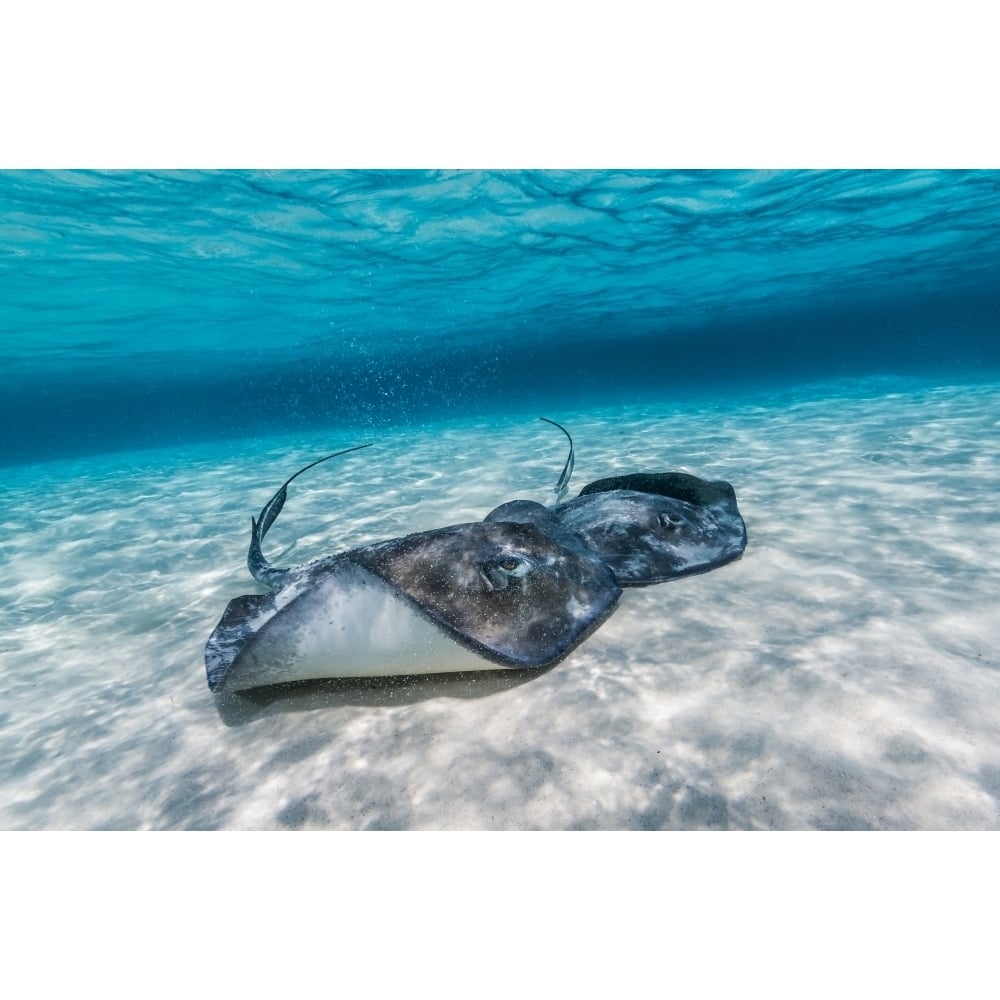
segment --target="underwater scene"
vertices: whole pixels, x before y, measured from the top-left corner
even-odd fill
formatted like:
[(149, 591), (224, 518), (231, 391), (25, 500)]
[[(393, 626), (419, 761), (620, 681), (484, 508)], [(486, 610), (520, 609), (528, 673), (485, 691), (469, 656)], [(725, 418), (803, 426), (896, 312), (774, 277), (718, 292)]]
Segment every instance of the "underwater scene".
[(0, 609), (0, 828), (19, 830), (578, 830), (967, 830), (1000, 828), (1000, 172), (831, 170), (181, 171), (0, 171), (0, 492)]

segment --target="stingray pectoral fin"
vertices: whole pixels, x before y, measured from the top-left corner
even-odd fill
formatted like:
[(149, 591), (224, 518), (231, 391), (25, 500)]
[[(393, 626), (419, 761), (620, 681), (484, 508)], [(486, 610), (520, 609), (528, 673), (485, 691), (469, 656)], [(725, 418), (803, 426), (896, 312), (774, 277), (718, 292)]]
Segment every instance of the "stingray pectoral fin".
[(557, 543), (531, 523), (483, 522), (418, 533), (352, 551), (346, 558), (379, 577), (451, 637), (489, 660), (507, 667), (545, 667), (558, 661), (605, 620), (622, 594), (608, 568), (589, 552), (570, 549)]
[(206, 643), (205, 656), (207, 679), (210, 690), (215, 691), (220, 688), (234, 663), (247, 645), (264, 625), (277, 611), (273, 595), (244, 595), (230, 601), (222, 617)]
[[(496, 669), (497, 661), (462, 643), (449, 630), (420, 612), (416, 604), (379, 576), (354, 563), (346, 554), (327, 558), (292, 572), (287, 583), (272, 596), (239, 598), (230, 605), (205, 649), (210, 689), (217, 693), (230, 693), (269, 685), (330, 678), (418, 675)], [(497, 566), (494, 579), (503, 584), (505, 570)]]

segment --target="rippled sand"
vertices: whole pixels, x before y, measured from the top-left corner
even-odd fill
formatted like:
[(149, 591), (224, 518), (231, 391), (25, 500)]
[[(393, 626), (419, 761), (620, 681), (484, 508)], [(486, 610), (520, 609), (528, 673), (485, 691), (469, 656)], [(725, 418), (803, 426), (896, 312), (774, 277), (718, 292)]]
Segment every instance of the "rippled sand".
[[(615, 472), (680, 469), (733, 482), (749, 529), (744, 559), (706, 575), (627, 593), (615, 614), (564, 662), (543, 673), (508, 672), (369, 682), (339, 681), (215, 700), (204, 683), (203, 645), (230, 597), (260, 591), (243, 566), (251, 517), (292, 470), (319, 455), (366, 439), (344, 432), (117, 455), (4, 470), (0, 535), (4, 629), (0, 642), (0, 826), (7, 828), (703, 828), (996, 829), (1000, 821), (1000, 386), (937, 388), (872, 383), (819, 389), (763, 404), (694, 409), (635, 407), (549, 415), (571, 428), (578, 448), (574, 487)], [(515, 495), (544, 500), (565, 460), (561, 434), (525, 416), (504, 422), (421, 427), (380, 435), (377, 447), (321, 466), (297, 481), (266, 548), (273, 562), (287, 564), (386, 537), (479, 518)]]

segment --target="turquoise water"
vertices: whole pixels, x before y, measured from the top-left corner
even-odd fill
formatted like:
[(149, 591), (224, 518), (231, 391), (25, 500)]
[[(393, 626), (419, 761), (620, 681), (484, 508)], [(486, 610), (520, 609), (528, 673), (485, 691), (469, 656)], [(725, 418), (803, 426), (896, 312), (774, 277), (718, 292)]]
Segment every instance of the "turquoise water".
[[(623, 829), (1000, 829), (1000, 515), (1000, 196), (1000, 172), (644, 172), (0, 173), (0, 419), (0, 559), (0, 828)], [(318, 467), (296, 481), (267, 541), (267, 556), (282, 566), (404, 534), (477, 519), (512, 497), (546, 500), (565, 461), (565, 439), (538, 415), (565, 423), (577, 443), (573, 490), (606, 475), (671, 469), (733, 483), (750, 538), (743, 559), (701, 576), (626, 592), (613, 616), (551, 670), (328, 682), (219, 699), (207, 689), (203, 645), (231, 598), (262, 591), (245, 570), (250, 520), (292, 471), (323, 454), (372, 440), (375, 446)]]
[(5, 372), (0, 419), (18, 431), (0, 439), (0, 463), (315, 428), (404, 426), (410, 421), (706, 396), (728, 396), (833, 377), (912, 374), (978, 379), (1000, 370), (1000, 172), (872, 171), (180, 172), (0, 172), (0, 358)]

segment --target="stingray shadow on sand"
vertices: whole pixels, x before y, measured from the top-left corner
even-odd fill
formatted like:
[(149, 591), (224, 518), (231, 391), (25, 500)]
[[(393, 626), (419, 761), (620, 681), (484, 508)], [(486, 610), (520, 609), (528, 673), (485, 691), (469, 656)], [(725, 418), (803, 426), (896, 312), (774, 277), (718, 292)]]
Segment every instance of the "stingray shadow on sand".
[(239, 727), (270, 716), (323, 709), (329, 710), (347, 706), (392, 707), (411, 705), (438, 698), (481, 699), (504, 693), (548, 673), (552, 667), (537, 669), (504, 669), (417, 675), (352, 678), (329, 678), (278, 684), (230, 693), (217, 694), (214, 698), (215, 707), (222, 722), (229, 728)]

